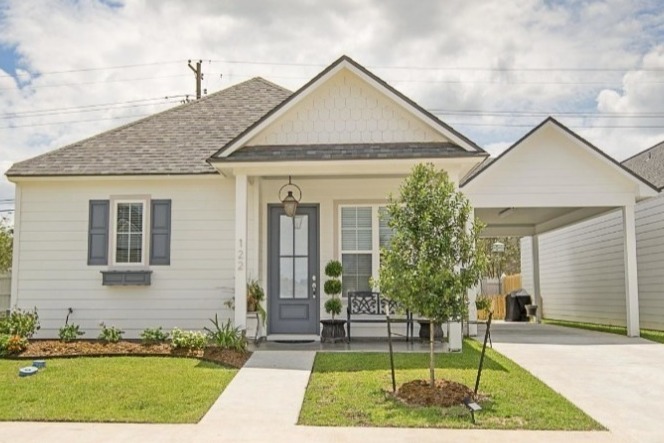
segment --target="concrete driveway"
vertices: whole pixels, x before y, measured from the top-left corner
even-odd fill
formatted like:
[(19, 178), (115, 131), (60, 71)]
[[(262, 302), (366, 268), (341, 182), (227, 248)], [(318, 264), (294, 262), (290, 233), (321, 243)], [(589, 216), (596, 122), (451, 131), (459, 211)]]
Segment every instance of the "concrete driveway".
[[(495, 323), (492, 327), (492, 336), (494, 348), (526, 369), (567, 398), (609, 429), (612, 435), (620, 441), (633, 442), (664, 442), (664, 428), (662, 416), (664, 409), (664, 345), (641, 339), (629, 338), (617, 335), (549, 325), (513, 323)], [(483, 337), (484, 332), (481, 328), (479, 339)]]

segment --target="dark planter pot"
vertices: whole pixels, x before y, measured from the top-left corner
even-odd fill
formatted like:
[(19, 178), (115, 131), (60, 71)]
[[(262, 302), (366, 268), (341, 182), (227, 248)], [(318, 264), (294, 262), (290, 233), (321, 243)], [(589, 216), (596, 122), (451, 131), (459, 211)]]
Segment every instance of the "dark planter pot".
[(329, 343), (346, 342), (346, 333), (345, 328), (346, 320), (341, 320), (337, 319), (333, 320), (329, 319), (327, 320), (321, 320), (320, 322), (323, 326), (321, 334), (321, 342), (325, 343)]
[[(430, 321), (426, 320), (419, 320), (418, 322), (420, 326), (419, 336), (422, 341), (429, 341), (430, 337)], [(436, 324), (434, 331), (434, 340), (438, 341), (443, 339), (444, 336), (442, 328), (440, 324)]]

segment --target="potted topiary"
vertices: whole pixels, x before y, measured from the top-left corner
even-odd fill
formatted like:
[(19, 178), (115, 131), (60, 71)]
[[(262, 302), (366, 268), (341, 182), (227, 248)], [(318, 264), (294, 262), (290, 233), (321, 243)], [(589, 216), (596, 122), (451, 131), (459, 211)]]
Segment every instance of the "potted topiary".
[(341, 313), (343, 305), (339, 295), (342, 291), (342, 285), (339, 278), (342, 274), (342, 266), (340, 262), (336, 260), (330, 260), (325, 267), (325, 273), (328, 278), (324, 285), (324, 292), (330, 297), (324, 304), (325, 311), (332, 316), (332, 319), (320, 320), (323, 327), (320, 339), (324, 342), (346, 341), (345, 325), (346, 321), (334, 318)]

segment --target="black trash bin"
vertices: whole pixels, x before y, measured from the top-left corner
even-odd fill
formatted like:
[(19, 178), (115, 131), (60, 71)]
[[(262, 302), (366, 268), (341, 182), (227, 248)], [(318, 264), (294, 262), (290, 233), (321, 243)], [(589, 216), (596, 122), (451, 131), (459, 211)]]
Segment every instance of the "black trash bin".
[(505, 304), (506, 308), (505, 321), (530, 321), (527, 315), (526, 306), (531, 304), (531, 296), (523, 289), (519, 289), (508, 294), (505, 298)]

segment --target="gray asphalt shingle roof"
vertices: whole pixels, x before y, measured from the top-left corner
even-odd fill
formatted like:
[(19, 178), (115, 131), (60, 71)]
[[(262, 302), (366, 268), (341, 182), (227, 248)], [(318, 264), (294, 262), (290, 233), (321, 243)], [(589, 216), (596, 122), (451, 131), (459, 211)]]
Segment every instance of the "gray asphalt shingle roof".
[(656, 145), (623, 161), (621, 164), (642, 177), (654, 185), (661, 191), (664, 189), (664, 141)]
[(214, 158), (215, 162), (224, 163), (262, 161), (332, 160), (383, 159), (432, 158), (474, 156), (484, 156), (485, 153), (469, 152), (455, 144), (447, 142), (432, 142), (430, 143), (393, 143), (345, 144), (289, 145), (246, 146), (227, 157)]
[(261, 78), (254, 78), (210, 95), (191, 103), (179, 106), (13, 165), (7, 172), (7, 176), (124, 175), (197, 174), (216, 173), (215, 169), (205, 161), (220, 148), (292, 94), (292, 92)]

